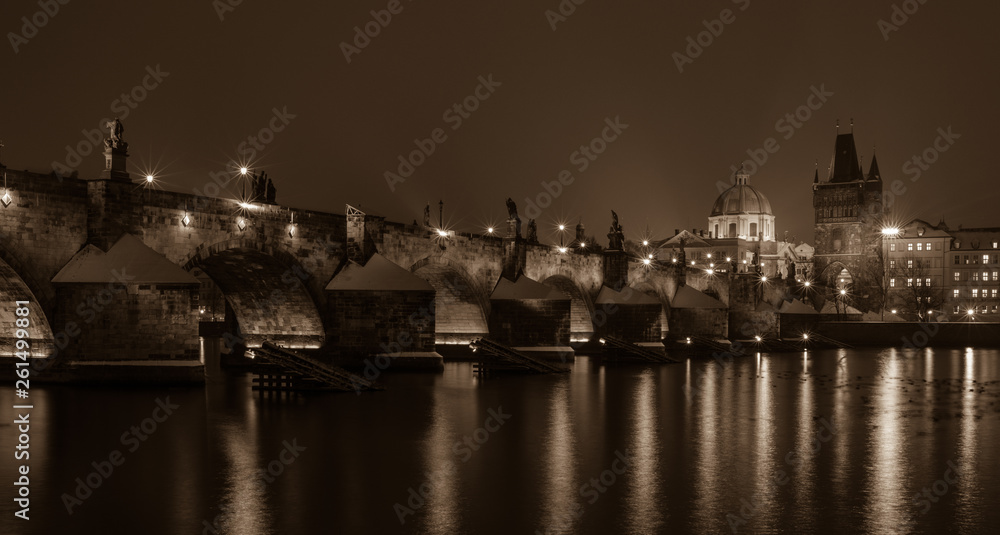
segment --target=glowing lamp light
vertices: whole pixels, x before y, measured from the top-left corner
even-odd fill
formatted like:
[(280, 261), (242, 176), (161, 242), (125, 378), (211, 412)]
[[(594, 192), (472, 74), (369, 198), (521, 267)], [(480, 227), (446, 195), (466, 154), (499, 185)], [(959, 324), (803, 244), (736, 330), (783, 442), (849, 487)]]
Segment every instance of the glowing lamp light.
[(730, 262), (731, 261), (731, 257), (726, 257), (726, 262)]
[(252, 208), (252, 206), (250, 203), (244, 202), (240, 202), (239, 205), (241, 208), (246, 209)]
[(440, 237), (446, 237), (448, 236), (448, 232), (443, 229), (439, 229), (438, 228), (437, 233)]
[(761, 342), (762, 340), (762, 339), (759, 335), (755, 335), (754, 338), (756, 342)]
[(651, 260), (648, 258), (646, 258), (642, 260), (642, 261), (644, 265), (649, 265), (651, 264)]
[(152, 183), (154, 179), (153, 175), (147, 175), (146, 178), (147, 183)]
[(561, 224), (558, 227), (558, 228), (560, 231), (564, 231), (565, 229), (565, 225)]
[(558, 250), (560, 253), (564, 254), (566, 253), (568, 249), (565, 247), (559, 247)]
[(686, 339), (686, 343), (689, 344), (693, 343), (692, 342), (690, 337), (687, 337)]
[(712, 254), (710, 253), (708, 253), (707, 256), (708, 258), (712, 258)]
[(242, 175), (246, 175), (248, 172), (248, 168), (246, 167), (242, 167), (240, 168), (240, 172)]
[(761, 276), (761, 281), (763, 282), (767, 282), (767, 277), (765, 276)]
[(671, 259), (672, 263), (676, 263), (677, 261), (677, 259), (675, 258), (673, 258)]
[(809, 335), (806, 333), (803, 334), (803, 339), (806, 340), (810, 339), (809, 338)]
[(709, 269), (705, 271), (710, 275), (714, 274), (714, 269)]
[(239, 230), (243, 231), (246, 227), (246, 223), (244, 219), (240, 218), (238, 221), (237, 225), (239, 229)]
[(967, 309), (967, 315), (971, 316), (974, 315), (975, 311), (973, 309), (969, 309), (968, 311)]
[(580, 247), (586, 247), (586, 243), (584, 242), (580, 242)]
[(841, 289), (840, 291), (840, 295), (846, 295), (847, 292), (846, 289)]
[(495, 229), (492, 227), (488, 227), (487, 229), (487, 233), (489, 234), (493, 234)]
[(649, 241), (647, 240), (643, 240), (642, 244), (644, 245), (642, 246), (647, 246), (649, 245)]
[(892, 309), (891, 312), (892, 314), (896, 314), (897, 312), (897, 310), (896, 309)]
[(199, 311), (201, 315), (205, 313), (205, 308), (203, 307), (201, 307)]
[(604, 338), (600, 338), (599, 341), (600, 344), (606, 344), (606, 340)]
[(881, 230), (881, 233), (886, 236), (892, 236), (897, 235), (900, 233), (900, 229), (896, 227), (886, 227)]
[(695, 261), (691, 261), (691, 265), (695, 265)]
[(745, 260), (742, 261), (743, 264), (747, 264), (747, 261)]
[(929, 315), (933, 315), (933, 310), (928, 310), (927, 313)]
[(802, 284), (806, 287), (812, 286), (810, 281), (806, 281)]
[(652, 253), (651, 252), (648, 256), (648, 258), (652, 259), (654, 258), (654, 254)]
[(296, 229), (296, 225), (292, 224), (293, 225), (290, 225), (288, 233), (290, 237), (294, 237)]
[(3, 195), (0, 199), (5, 207), (10, 206), (8, 205), (12, 202), (12, 198), (9, 193), (10, 192), (5, 191)]

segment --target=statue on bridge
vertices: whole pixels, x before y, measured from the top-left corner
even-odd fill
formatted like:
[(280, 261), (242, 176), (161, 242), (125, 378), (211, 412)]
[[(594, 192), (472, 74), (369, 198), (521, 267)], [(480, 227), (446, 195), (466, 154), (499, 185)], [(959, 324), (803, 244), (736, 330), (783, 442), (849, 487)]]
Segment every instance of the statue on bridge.
[(609, 243), (609, 250), (623, 250), (624, 237), (623, 230), (619, 222), (618, 215), (613, 209), (612, 212), (613, 222), (608, 233)]
[(521, 238), (521, 221), (518, 215), (516, 204), (510, 197), (506, 201), (508, 212), (508, 236), (512, 235), (517, 238)]
[(430, 204), (429, 201), (425, 207), (423, 214), (423, 224), (426, 228), (430, 226)]
[(118, 118), (116, 118), (112, 121), (108, 121), (105, 125), (109, 130), (110, 137), (105, 139), (104, 142), (107, 148), (118, 149), (123, 151), (127, 150), (128, 144), (124, 141), (123, 136), (124, 129), (122, 124)]
[(529, 219), (526, 240), (530, 243), (538, 243), (537, 230), (536, 223), (534, 219)]
[(519, 220), (516, 204), (510, 197), (506, 201), (508, 212), (508, 218), (511, 220)]

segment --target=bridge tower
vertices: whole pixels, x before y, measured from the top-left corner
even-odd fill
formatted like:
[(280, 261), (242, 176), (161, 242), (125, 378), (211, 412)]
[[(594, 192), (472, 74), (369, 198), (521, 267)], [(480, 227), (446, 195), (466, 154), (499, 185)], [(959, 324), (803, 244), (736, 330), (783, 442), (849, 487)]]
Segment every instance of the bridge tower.
[(865, 308), (877, 298), (876, 294), (881, 286), (881, 267), (877, 265), (880, 257), (880, 230), (882, 211), (881, 203), (883, 186), (875, 158), (873, 157), (870, 171), (866, 177), (859, 163), (853, 132), (837, 135), (832, 167), (827, 181), (821, 181), (817, 168), (813, 182), (813, 203), (815, 214), (815, 247), (814, 264), (818, 282), (832, 292), (846, 291), (854, 305)]

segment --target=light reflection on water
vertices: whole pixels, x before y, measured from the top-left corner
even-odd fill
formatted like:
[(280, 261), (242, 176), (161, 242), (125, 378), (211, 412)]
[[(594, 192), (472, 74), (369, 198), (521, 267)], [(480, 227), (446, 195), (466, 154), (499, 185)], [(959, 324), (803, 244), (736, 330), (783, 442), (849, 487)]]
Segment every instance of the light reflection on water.
[[(1000, 523), (1000, 455), (992, 455), (1000, 441), (1000, 351), (933, 350), (852, 350), (742, 357), (726, 364), (702, 359), (671, 366), (604, 365), (581, 356), (570, 374), (475, 379), (469, 363), (447, 363), (443, 373), (384, 374), (387, 391), (369, 394), (323, 394), (287, 399), (264, 399), (250, 392), (246, 374), (215, 373), (204, 388), (119, 389), (37, 385), (32, 391), (36, 404), (32, 422), (33, 521), (11, 525), (13, 504), (0, 501), (0, 533), (203, 533), (203, 523), (221, 515), (223, 533), (535, 533), (730, 533), (730, 515), (742, 515), (738, 533), (980, 533)], [(148, 415), (155, 399), (169, 395), (181, 408), (70, 516), (60, 498), (118, 443), (119, 434)], [(617, 450), (629, 450), (632, 465), (591, 504), (581, 496), (581, 486), (611, 467)], [(455, 444), (484, 425), (489, 410), (501, 408), (512, 416), (467, 459), (456, 453)], [(309, 449), (270, 484), (260, 485), (258, 473), (279, 455), (281, 441), (295, 438)], [(913, 496), (945, 477), (951, 461), (962, 473), (925, 515)], [(445, 472), (428, 486), (426, 501), (401, 523), (393, 508), (433, 475)], [(0, 423), (0, 444), (13, 444), (17, 438), (13, 425)], [(0, 481), (14, 481), (16, 465), (7, 459), (0, 464)], [(834, 426), (830, 440), (815, 447), (822, 420)], [(13, 389), (0, 385), (0, 404), (14, 404)], [(578, 519), (567, 513), (580, 504), (584, 512)], [(105, 519), (121, 518), (121, 530)]]

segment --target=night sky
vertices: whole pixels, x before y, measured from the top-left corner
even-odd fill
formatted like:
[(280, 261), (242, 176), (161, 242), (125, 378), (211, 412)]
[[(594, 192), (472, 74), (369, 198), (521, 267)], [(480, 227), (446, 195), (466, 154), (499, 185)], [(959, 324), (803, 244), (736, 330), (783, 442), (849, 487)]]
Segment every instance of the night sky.
[[(574, 179), (538, 218), (540, 238), (556, 242), (556, 222), (583, 223), (604, 242), (612, 208), (618, 212), (628, 238), (637, 239), (647, 226), (655, 239), (671, 236), (674, 228), (704, 228), (721, 179), (728, 182), (732, 167), (774, 137), (779, 147), (750, 180), (771, 199), (779, 234), (812, 242), (811, 184), (816, 160), (824, 177), (832, 156), (837, 119), (846, 133), (851, 119), (866, 171), (875, 145), (886, 189), (898, 178), (907, 191), (895, 199), (897, 217), (945, 218), (951, 226), (998, 226), (996, 186), (1000, 37), (993, 26), (1000, 16), (998, 3), (927, 1), (894, 31), (878, 21), (892, 23), (893, 1), (816, 2), (588, 0), (558, 21), (559, 0), (488, 2), (403, 0), (390, 22), (347, 62), (340, 43), (353, 43), (356, 28), (372, 21), (370, 10), (384, 10), (390, 2), (267, 2), (248, 0), (219, 14), (223, 1), (68, 2), (27, 41), (12, 36), (40, 9), (37, 0), (5, 0), (0, 7), (0, 26), (8, 37), (0, 50), (3, 162), (10, 168), (46, 172), (67, 160), (67, 145), (87, 144), (81, 131), (94, 129), (102, 118), (122, 117), (136, 179), (152, 166), (163, 189), (190, 192), (204, 189), (210, 174), (250, 155), (239, 146), (268, 126), (276, 109), (294, 115), (249, 164), (273, 177), (282, 205), (342, 213), (346, 202), (395, 221), (421, 220), (424, 204), (444, 199), (446, 224), (458, 230), (479, 231), (505, 216), (504, 199), (512, 196), (522, 210), (566, 169)], [(384, 174), (439, 127), (447, 137), (405, 181), (390, 189)], [(570, 158), (617, 117), (628, 126), (583, 172)], [(676, 62), (694, 38), (727, 9), (730, 22), (680, 73)], [(959, 137), (919, 176), (903, 166), (949, 128)], [(444, 112), (465, 99), (490, 75), (498, 85), (461, 124)], [(120, 95), (132, 91), (156, 65), (167, 76), (124, 116)], [(778, 121), (807, 103), (814, 87), (833, 94), (798, 129)], [(104, 163), (97, 150), (77, 166), (82, 177), (96, 177)]]

